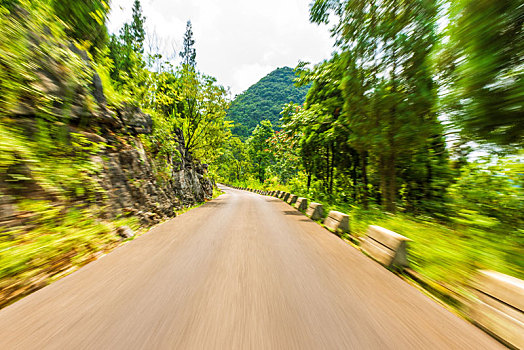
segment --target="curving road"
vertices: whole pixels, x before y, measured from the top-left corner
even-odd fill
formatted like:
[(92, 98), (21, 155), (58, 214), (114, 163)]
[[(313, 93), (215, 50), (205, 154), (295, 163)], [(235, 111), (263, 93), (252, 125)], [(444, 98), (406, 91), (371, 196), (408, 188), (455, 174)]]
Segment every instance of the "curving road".
[(502, 346), (475, 327), (444, 309), (417, 290), (278, 199), (226, 188), (226, 194), (168, 222), (61, 280), (0, 311), (0, 349), (476, 349), (495, 349)]

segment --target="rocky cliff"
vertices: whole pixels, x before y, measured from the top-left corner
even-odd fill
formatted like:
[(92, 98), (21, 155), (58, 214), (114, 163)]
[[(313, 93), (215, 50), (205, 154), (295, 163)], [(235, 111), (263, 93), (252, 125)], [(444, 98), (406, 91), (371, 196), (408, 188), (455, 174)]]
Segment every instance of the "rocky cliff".
[[(93, 164), (98, 166), (99, 170), (90, 175), (103, 189), (97, 196), (97, 206), (104, 208), (103, 215), (106, 220), (122, 215), (136, 215), (146, 226), (174, 216), (176, 210), (211, 198), (213, 191), (213, 182), (206, 177), (207, 167), (192, 158), (184, 148), (183, 133), (177, 132), (179, 157), (173, 156), (172, 171), (169, 181), (158, 181), (151, 159), (145, 150), (143, 143), (138, 135), (151, 133), (152, 124), (149, 116), (136, 107), (117, 109), (116, 122), (112, 121), (110, 126), (104, 121), (95, 134), (93, 125), (87, 128), (81, 128), (76, 125), (69, 126), (68, 130), (72, 133), (81, 135), (91, 142), (99, 151), (89, 157)], [(30, 164), (21, 161), (7, 168), (0, 176), (0, 227), (4, 226), (23, 225), (23, 221), (17, 222), (16, 202), (25, 199), (47, 199), (52, 201), (56, 198), (53, 193), (40, 186)], [(34, 135), (36, 127), (36, 120), (27, 115), (18, 115), (15, 121), (24, 134)], [(71, 198), (72, 204), (77, 200), (81, 201), (85, 198)]]
[(129, 138), (127, 143), (116, 142), (112, 143), (110, 138), (105, 139), (99, 138), (99, 142), (107, 143), (110, 147), (105, 147), (104, 151), (96, 155), (93, 160), (102, 165), (103, 171), (97, 176), (97, 180), (106, 191), (108, 198), (108, 212), (111, 217), (119, 214), (136, 215), (146, 224), (155, 223), (175, 215), (175, 211), (182, 208), (211, 198), (213, 191), (213, 183), (206, 177), (207, 167), (192, 159), (183, 148), (183, 136), (179, 132), (179, 153), (186, 156), (174, 162), (170, 181), (160, 184), (156, 179), (152, 164), (139, 138)]

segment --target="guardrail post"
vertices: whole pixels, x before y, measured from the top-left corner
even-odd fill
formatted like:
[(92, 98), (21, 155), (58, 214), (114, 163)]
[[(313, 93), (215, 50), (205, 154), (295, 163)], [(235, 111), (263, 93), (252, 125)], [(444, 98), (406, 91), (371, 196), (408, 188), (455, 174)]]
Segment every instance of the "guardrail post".
[(310, 217), (313, 220), (318, 220), (322, 218), (323, 216), (323, 209), (322, 204), (314, 202), (310, 204), (306, 213), (306, 215)]
[(330, 211), (328, 215), (324, 221), (324, 225), (330, 230), (336, 233), (341, 232), (339, 233), (344, 233), (349, 232), (349, 215), (336, 211)]
[(410, 239), (399, 234), (379, 226), (371, 225), (368, 228), (367, 235), (361, 246), (362, 250), (383, 265), (387, 267), (398, 266), (407, 268), (408, 264), (406, 246)]
[(518, 349), (524, 349), (524, 281), (517, 278), (493, 271), (481, 270), (476, 277), (474, 284), (476, 298), (469, 307), (470, 315), (477, 324), (504, 342)]

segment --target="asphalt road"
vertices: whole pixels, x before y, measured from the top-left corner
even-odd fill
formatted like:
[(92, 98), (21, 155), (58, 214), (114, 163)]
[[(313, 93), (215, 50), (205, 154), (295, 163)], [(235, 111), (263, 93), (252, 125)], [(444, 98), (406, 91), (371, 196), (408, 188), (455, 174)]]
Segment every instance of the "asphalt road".
[(0, 311), (0, 349), (476, 349), (495, 349), (502, 346), (480, 330), (446, 310), (414, 288), (288, 205), (275, 198), (226, 188), (226, 194), (164, 224), (72, 274)]

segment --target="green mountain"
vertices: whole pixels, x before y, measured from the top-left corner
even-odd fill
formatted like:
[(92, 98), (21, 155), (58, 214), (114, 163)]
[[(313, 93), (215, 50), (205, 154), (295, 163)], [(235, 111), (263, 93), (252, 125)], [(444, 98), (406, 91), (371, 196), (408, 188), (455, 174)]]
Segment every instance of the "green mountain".
[(288, 67), (278, 68), (253, 85), (244, 92), (236, 97), (231, 106), (228, 112), (228, 119), (232, 120), (235, 124), (233, 131), (234, 134), (245, 137), (249, 136), (259, 122), (266, 119), (270, 120), (273, 126), (280, 126), (280, 112), (285, 104), (291, 102), (302, 104), (304, 100), (309, 87), (296, 87), (293, 82), (295, 75), (293, 69)]

